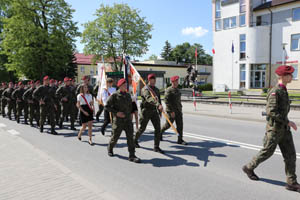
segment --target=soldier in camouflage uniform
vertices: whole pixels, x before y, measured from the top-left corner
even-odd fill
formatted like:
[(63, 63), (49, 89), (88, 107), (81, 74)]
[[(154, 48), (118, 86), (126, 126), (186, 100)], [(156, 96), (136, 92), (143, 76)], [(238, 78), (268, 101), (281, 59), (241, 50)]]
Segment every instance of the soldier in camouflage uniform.
[(28, 115), (28, 111), (29, 110), (25, 109), (25, 101), (23, 99), (23, 94), (25, 93), (24, 84), (21, 82), (18, 83), (19, 88), (13, 91), (12, 96), (16, 101), (17, 115), (17, 123), (20, 123), (20, 118), (22, 114), (23, 109), (24, 111), (24, 116), (25, 124), (29, 124), (27, 123)]
[(55, 130), (55, 98), (51, 92), (51, 89), (49, 85), (49, 77), (47, 76), (46, 75), (43, 79), (43, 85), (39, 86), (33, 93), (33, 98), (38, 100), (40, 105), (40, 124), (39, 122), (40, 128), (40, 132), (43, 132), (44, 124), (45, 121), (47, 116), (49, 116), (51, 128), (51, 134), (57, 135), (57, 133)]
[(39, 123), (38, 113), (39, 111), (39, 107), (37, 106), (39, 102), (37, 100), (33, 99), (33, 93), (36, 88), (35, 89), (35, 85), (33, 81), (30, 81), (31, 88), (28, 89), (23, 95), (23, 99), (26, 103), (27, 102), (29, 109), (29, 118), (30, 126), (34, 127), (33, 126), (33, 119), (35, 119), (38, 125)]
[[(172, 123), (175, 121), (178, 134), (178, 138), (177, 143), (180, 144), (187, 145), (187, 144), (183, 139), (183, 117), (181, 99), (181, 93), (179, 89), (178, 88), (178, 82), (179, 76), (174, 76), (172, 77), (171, 78), (172, 84), (173, 85), (166, 89), (165, 94), (165, 98), (166, 110), (168, 117)], [(170, 128), (170, 125), (167, 120), (165, 124), (162, 128), (161, 131), (161, 141), (162, 139), (162, 135), (166, 130)]]
[(286, 85), (292, 81), (292, 74), (294, 71), (294, 67), (284, 65), (277, 68), (275, 72), (278, 76), (278, 84), (269, 91), (267, 97), (267, 107), (266, 105), (267, 120), (266, 131), (264, 139), (264, 146), (256, 156), (252, 160), (252, 161), (243, 167), (243, 170), (251, 180), (259, 180), (259, 177), (254, 173), (254, 169), (259, 166), (258, 165), (272, 156), (276, 149), (277, 145), (279, 145), (282, 154), (284, 158), (285, 165), (285, 169), (287, 180), (286, 189), (300, 192), (300, 186), (297, 182), (296, 169), (296, 152), (291, 131), (290, 128), (297, 130), (296, 124), (288, 119), (288, 115), (290, 108), (290, 103)]
[[(154, 134), (154, 150), (155, 152), (164, 153), (159, 147), (161, 135), (160, 130), (161, 132), (160, 117), (160, 112), (162, 112), (163, 108), (161, 104), (160, 92), (158, 88), (155, 87), (156, 79), (155, 74), (149, 74), (148, 77), (149, 84), (142, 89), (141, 95), (142, 99), (141, 107), (140, 120), (139, 118), (140, 127), (136, 134), (134, 142), (135, 142), (135, 147), (138, 148), (140, 147), (138, 143), (138, 141), (140, 137), (145, 130), (149, 121), (150, 119), (155, 129)], [(155, 98), (152, 97), (152, 93), (153, 94)]]
[(117, 85), (119, 88), (119, 90), (110, 96), (105, 107), (105, 109), (112, 113), (113, 117), (112, 130), (112, 135), (108, 147), (108, 155), (112, 157), (113, 155), (113, 149), (117, 143), (122, 131), (124, 130), (126, 134), (127, 141), (129, 154), (129, 160), (136, 163), (140, 163), (140, 159), (135, 156), (135, 148), (133, 140), (133, 126), (131, 118), (132, 103), (130, 94), (126, 92), (127, 88), (126, 80), (124, 78), (119, 80)]
[(58, 88), (57, 92), (56, 90), (56, 95), (60, 102), (61, 102), (62, 110), (61, 116), (60, 118), (59, 127), (62, 128), (63, 126), (63, 122), (66, 117), (66, 116), (70, 115), (71, 126), (71, 130), (76, 130), (75, 125), (74, 127), (75, 117), (75, 112), (76, 98), (74, 103), (74, 96), (75, 96), (73, 87), (70, 85), (71, 83), (69, 78), (67, 77), (64, 78), (65, 85), (62, 87)]
[(3, 85), (2, 86), (0, 90), (0, 112), (4, 118), (5, 116), (5, 110), (6, 104), (6, 100), (3, 95), (3, 94), (7, 87), (5, 82), (1, 84)]
[(9, 84), (9, 87), (3, 92), (3, 96), (6, 100), (8, 106), (8, 110), (7, 114), (10, 120), (11, 120), (11, 112), (13, 109), (13, 111), (15, 115), (15, 119), (17, 118), (16, 116), (16, 112), (15, 101), (12, 97), (12, 94), (14, 90), (14, 85), (11, 81)]

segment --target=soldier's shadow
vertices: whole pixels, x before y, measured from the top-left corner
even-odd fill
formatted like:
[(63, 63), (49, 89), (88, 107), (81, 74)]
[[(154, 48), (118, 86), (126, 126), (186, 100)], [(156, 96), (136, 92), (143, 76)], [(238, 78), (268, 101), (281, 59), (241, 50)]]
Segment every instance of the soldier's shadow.
[[(209, 158), (213, 156), (214, 157), (224, 158), (227, 157), (225, 154), (216, 154), (212, 149), (216, 148), (233, 147), (240, 147), (235, 145), (229, 145), (225, 143), (214, 141), (189, 142), (189, 144), (185, 146), (177, 144), (176, 142), (168, 140), (164, 140), (163, 142), (168, 142), (172, 144), (171, 149), (175, 150), (166, 150), (164, 155), (169, 158), (165, 159), (161, 158), (155, 158), (148, 160), (143, 160), (143, 163), (147, 164), (151, 164), (155, 167), (168, 167), (184, 165), (194, 167), (201, 166), (207, 167), (209, 162), (210, 162)], [(199, 163), (191, 162), (183, 158), (183, 156), (192, 156), (196, 158), (196, 159), (200, 161)], [(141, 141), (153, 140), (153, 136), (146, 134), (142, 136)], [(154, 150), (150, 148), (142, 147), (142, 148), (150, 151)], [(164, 134), (164, 139), (165, 137), (168, 134)]]

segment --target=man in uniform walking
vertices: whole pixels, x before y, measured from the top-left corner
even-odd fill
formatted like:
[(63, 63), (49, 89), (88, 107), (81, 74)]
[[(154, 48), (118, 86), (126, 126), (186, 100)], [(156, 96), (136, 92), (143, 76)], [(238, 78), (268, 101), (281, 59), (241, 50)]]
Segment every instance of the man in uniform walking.
[(25, 110), (25, 101), (23, 99), (23, 94), (25, 93), (24, 84), (21, 82), (18, 83), (19, 88), (13, 91), (12, 96), (16, 101), (17, 115), (17, 123), (20, 123), (20, 118), (22, 115), (22, 111), (24, 111), (24, 116), (25, 124), (29, 124), (27, 123), (28, 113), (26, 108)]
[(49, 116), (50, 123), (51, 127), (51, 134), (57, 135), (57, 133), (55, 130), (55, 119), (54, 121), (55, 115), (55, 105), (54, 98), (55, 98), (50, 91), (51, 89), (49, 85), (49, 77), (47, 76), (46, 75), (43, 79), (43, 85), (39, 86), (33, 93), (33, 98), (37, 99), (39, 101), (40, 107), (40, 124), (39, 122), (40, 128), (40, 132), (43, 132), (44, 124), (47, 116)]
[(3, 96), (6, 100), (8, 106), (8, 110), (7, 114), (9, 119), (11, 120), (12, 118), (11, 119), (11, 115), (12, 109), (15, 115), (15, 119), (17, 118), (16, 116), (16, 112), (15, 101), (12, 97), (12, 94), (14, 90), (14, 85), (11, 81), (9, 84), (9, 87), (3, 92)]
[(272, 156), (276, 149), (277, 145), (279, 145), (282, 154), (284, 158), (285, 166), (285, 171), (287, 179), (286, 189), (300, 192), (300, 186), (297, 182), (296, 169), (296, 152), (291, 131), (290, 128), (293, 128), (296, 132), (297, 128), (296, 124), (288, 119), (288, 115), (290, 108), (290, 102), (286, 86), (292, 81), (294, 69), (292, 66), (283, 65), (277, 68), (275, 72), (278, 77), (278, 82), (276, 86), (271, 89), (268, 93), (267, 98), (267, 107), (266, 105), (267, 120), (266, 131), (264, 139), (264, 146), (260, 151), (247, 165), (243, 166), (243, 170), (251, 180), (259, 180), (259, 177), (254, 173), (254, 169), (260, 164)]
[(33, 99), (33, 93), (36, 88), (35, 89), (35, 85), (34, 81), (31, 81), (29, 82), (31, 87), (23, 94), (23, 99), (26, 103), (27, 102), (29, 109), (29, 118), (30, 126), (34, 127), (33, 126), (33, 119), (35, 119), (37, 123), (38, 124), (39, 124), (39, 120), (38, 115), (39, 110), (37, 105), (38, 103), (37, 101)]
[(112, 130), (112, 135), (110, 141), (108, 145), (108, 154), (110, 157), (114, 156), (113, 149), (117, 143), (122, 131), (124, 130), (126, 134), (127, 141), (129, 154), (129, 161), (139, 163), (140, 159), (135, 156), (135, 148), (133, 140), (133, 126), (131, 118), (132, 102), (131, 97), (129, 93), (127, 93), (127, 86), (125, 78), (119, 80), (117, 85), (119, 90), (110, 96), (105, 106), (105, 110), (112, 113), (113, 117)]
[(74, 127), (75, 117), (75, 104), (73, 96), (75, 95), (72, 86), (70, 85), (71, 83), (69, 78), (65, 76), (64, 81), (65, 85), (61, 87), (56, 91), (56, 95), (58, 99), (61, 103), (62, 109), (61, 117), (60, 118), (59, 127), (62, 128), (63, 126), (63, 122), (66, 117), (66, 116), (70, 115), (71, 126), (71, 130), (76, 130), (75, 125)]
[(144, 87), (141, 92), (142, 101), (140, 107), (141, 105), (141, 113), (139, 123), (140, 123), (140, 127), (136, 134), (134, 142), (135, 142), (135, 147), (138, 148), (140, 147), (138, 143), (138, 141), (140, 137), (145, 130), (150, 119), (155, 129), (154, 134), (154, 150), (155, 152), (164, 153), (159, 147), (161, 135), (160, 114), (162, 112), (163, 108), (161, 104), (160, 92), (158, 88), (155, 87), (156, 82), (156, 78), (155, 74), (149, 74), (148, 77), (149, 84)]
[(4, 82), (0, 85), (2, 86), (0, 90), (0, 112), (4, 118), (5, 116), (5, 110), (6, 104), (6, 100), (3, 95), (4, 92), (7, 88), (7, 86), (5, 82)]
[[(171, 79), (172, 85), (166, 89), (165, 94), (165, 98), (166, 110), (169, 120), (170, 118), (171, 123), (176, 122), (176, 127), (178, 134), (178, 138), (177, 142), (178, 144), (187, 145), (187, 144), (183, 139), (183, 117), (181, 99), (181, 93), (179, 89), (178, 88), (178, 82), (179, 76), (172, 76)], [(162, 139), (162, 135), (166, 130), (170, 128), (170, 125), (167, 120), (165, 124), (162, 128), (161, 131), (161, 141)]]

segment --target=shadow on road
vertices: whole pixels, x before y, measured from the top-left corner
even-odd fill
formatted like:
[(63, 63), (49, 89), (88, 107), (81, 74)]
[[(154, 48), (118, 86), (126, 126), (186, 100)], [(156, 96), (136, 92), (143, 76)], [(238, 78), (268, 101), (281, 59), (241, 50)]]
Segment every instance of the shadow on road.
[(285, 186), (286, 184), (286, 183), (281, 181), (269, 179), (264, 178), (260, 178), (260, 181), (275, 185), (281, 186)]

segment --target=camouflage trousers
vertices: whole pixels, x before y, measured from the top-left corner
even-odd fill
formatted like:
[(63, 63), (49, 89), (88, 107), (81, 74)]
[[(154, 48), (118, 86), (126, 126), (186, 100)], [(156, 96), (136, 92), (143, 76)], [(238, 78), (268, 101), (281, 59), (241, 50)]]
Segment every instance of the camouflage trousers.
[(108, 151), (112, 151), (116, 144), (123, 130), (124, 130), (126, 135), (127, 141), (128, 149), (130, 156), (134, 156), (135, 154), (135, 149), (133, 135), (133, 125), (131, 119), (122, 119), (115, 117), (114, 117), (112, 125), (112, 135), (110, 141), (108, 145)]
[(55, 109), (54, 104), (45, 103), (47, 104), (40, 105), (40, 127), (43, 127), (47, 117), (49, 117), (51, 127), (51, 131), (53, 131), (55, 128)]
[(64, 103), (60, 104), (62, 105), (62, 111), (60, 117), (60, 125), (62, 125), (65, 118), (70, 115), (71, 128), (72, 127), (74, 127), (75, 117), (77, 113), (75, 112), (77, 111), (76, 108), (76, 104), (72, 102), (67, 102), (69, 103)]
[(1, 100), (1, 113), (4, 117), (5, 115), (5, 108), (7, 104), (7, 102), (5, 98), (3, 97)]
[[(183, 116), (181, 112), (176, 112), (175, 114), (175, 118), (172, 118), (171, 116), (171, 112), (167, 112), (167, 115), (171, 122), (172, 124), (175, 120), (176, 124), (176, 128), (179, 135), (178, 134), (178, 139), (181, 140), (182, 140), (183, 134)], [(161, 130), (161, 135), (167, 130), (171, 127), (167, 120), (166, 121), (164, 125)]]
[(276, 131), (278, 130), (267, 129), (263, 142), (263, 147), (247, 166), (250, 169), (255, 169), (258, 165), (272, 156), (276, 149), (277, 145), (279, 145), (282, 154), (284, 159), (285, 165), (285, 171), (287, 178), (287, 182), (288, 184), (292, 184), (296, 182), (297, 181), (296, 170), (296, 152), (293, 140), (292, 134), (290, 130), (284, 130)]
[(20, 117), (22, 116), (22, 112), (24, 109), (24, 117), (25, 121), (27, 121), (28, 115), (28, 104), (25, 104), (25, 102), (17, 102), (16, 108), (17, 112), (17, 120), (20, 120)]
[(154, 147), (159, 147), (161, 135), (161, 130), (160, 117), (157, 111), (156, 110), (142, 109), (141, 113), (140, 114), (140, 118), (139, 120), (140, 126), (137, 132), (136, 131), (135, 142), (137, 142), (142, 134), (145, 130), (150, 119), (155, 129), (154, 132)]
[(29, 120), (31, 124), (33, 123), (33, 119), (35, 119), (38, 124), (39, 122), (39, 118), (40, 114), (39, 111), (39, 107), (38, 105), (33, 103), (29, 103), (28, 105), (29, 109)]
[(7, 102), (8, 106), (8, 110), (7, 114), (10, 118), (11, 116), (11, 112), (13, 111), (15, 117), (16, 119), (16, 102), (12, 100), (8, 101)]

